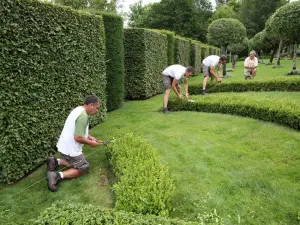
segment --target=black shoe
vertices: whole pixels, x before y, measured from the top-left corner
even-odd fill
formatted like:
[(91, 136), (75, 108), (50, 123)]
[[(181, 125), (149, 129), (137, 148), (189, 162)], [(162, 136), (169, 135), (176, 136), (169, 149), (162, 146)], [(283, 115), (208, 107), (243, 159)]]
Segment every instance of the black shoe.
[(47, 174), (48, 185), (48, 189), (53, 192), (56, 192), (57, 191), (57, 187), (56, 187), (58, 183), (59, 180), (61, 180), (61, 178), (58, 172), (48, 171)]
[(206, 90), (202, 90), (201, 96), (202, 95), (206, 95)]
[(48, 157), (50, 158), (47, 158), (46, 162), (47, 166), (47, 171), (55, 171), (56, 167), (58, 166), (58, 162), (56, 158), (52, 157)]
[(170, 114), (172, 112), (170, 111), (166, 108), (164, 108), (164, 114)]

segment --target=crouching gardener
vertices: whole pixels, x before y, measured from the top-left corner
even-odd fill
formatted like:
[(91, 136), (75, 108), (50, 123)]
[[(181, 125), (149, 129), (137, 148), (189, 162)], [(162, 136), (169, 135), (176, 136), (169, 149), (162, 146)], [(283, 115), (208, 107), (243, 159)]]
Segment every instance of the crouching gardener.
[[(97, 96), (92, 95), (86, 98), (84, 102), (83, 106), (79, 106), (72, 110), (65, 122), (64, 127), (60, 136), (57, 146), (58, 150), (61, 154), (63, 158), (59, 159), (54, 157), (49, 157), (46, 161), (47, 167), (47, 171), (48, 189), (54, 192), (57, 191), (57, 183), (61, 180), (67, 178), (75, 178), (80, 176), (86, 173), (89, 169), (89, 164), (85, 158), (82, 153), (82, 148), (85, 143), (93, 147), (95, 147), (103, 143), (98, 143), (96, 139), (88, 134), (89, 124), (89, 115), (96, 114), (100, 106), (100, 102)], [(67, 171), (59, 172), (54, 170), (60, 165), (68, 167)]]
[(187, 67), (187, 68), (180, 65), (172, 65), (168, 67), (162, 72), (163, 80), (163, 84), (165, 89), (164, 102), (164, 113), (170, 113), (167, 106), (168, 104), (168, 100), (170, 93), (171, 87), (179, 98), (182, 98), (181, 91), (179, 84), (179, 80), (184, 77), (184, 86), (186, 98), (188, 99), (188, 78), (192, 75), (194, 71), (193, 67)]

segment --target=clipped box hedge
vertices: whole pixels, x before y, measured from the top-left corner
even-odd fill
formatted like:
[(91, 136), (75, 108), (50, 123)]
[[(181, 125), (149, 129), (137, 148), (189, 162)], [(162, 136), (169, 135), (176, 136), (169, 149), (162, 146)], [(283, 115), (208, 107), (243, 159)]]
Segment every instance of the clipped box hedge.
[[(278, 78), (270, 80), (262, 81), (243, 81), (225, 82), (220, 84), (214, 83), (208, 83), (206, 88), (208, 93), (225, 92), (242, 92), (253, 91), (257, 92), (280, 91), (287, 91), (291, 92), (296, 91), (300, 91), (300, 78), (293, 78), (290, 77), (286, 78)], [(195, 95), (201, 94), (202, 90), (202, 87), (198, 85), (189, 85), (189, 93)]]
[(256, 99), (238, 95), (238, 94), (231, 93), (231, 94), (215, 96), (195, 97), (197, 96), (192, 97), (196, 102), (192, 103), (185, 101), (181, 100), (173, 99), (169, 102), (169, 107), (174, 111), (197, 111), (215, 113), (220, 113), (236, 115), (252, 118), (275, 123), (280, 124), (287, 126), (296, 130), (300, 130), (300, 107), (298, 102), (294, 101), (279, 100), (271, 99), (266, 97), (264, 98)]
[(174, 55), (174, 62), (175, 64), (179, 64), (186, 67), (189, 66), (190, 66), (191, 48), (190, 40), (184, 38), (179, 36), (175, 36)]
[(210, 55), (209, 52), (209, 46), (204, 44), (201, 44), (201, 53), (202, 61), (207, 57)]
[(121, 107), (123, 104), (125, 95), (124, 84), (125, 69), (124, 62), (124, 38), (123, 21), (122, 17), (112, 13), (100, 12), (103, 18), (105, 31), (106, 57), (106, 64), (107, 84), (106, 88), (107, 98), (106, 106), (108, 111), (111, 111)]
[(201, 72), (202, 57), (201, 54), (201, 43), (194, 41), (192, 41), (191, 44), (191, 66), (193, 66), (194, 70), (195, 70), (194, 75), (199, 75)]
[(102, 17), (82, 14), (71, 10), (71, 9), (29, 0), (1, 0), (0, 5), (0, 47), (1, 51), (0, 58), (0, 146), (0, 181), (8, 182), (18, 180), (42, 163), (48, 155), (56, 151), (55, 146), (67, 116), (74, 107), (82, 105), (85, 97), (91, 94), (96, 94), (103, 100), (104, 106), (96, 116), (92, 117), (91, 126), (99, 123), (105, 115), (106, 77), (104, 31)]
[(153, 147), (146, 143), (139, 137), (129, 133), (130, 134), (124, 135), (115, 142), (109, 145), (107, 149), (107, 154), (110, 156), (109, 161), (112, 167), (118, 182), (112, 186), (115, 194), (115, 205), (116, 209), (137, 213), (146, 214), (153, 214), (163, 216), (167, 216), (169, 212), (170, 200), (175, 188), (174, 183), (169, 174), (168, 168), (160, 163), (160, 158)]
[(142, 29), (125, 29), (124, 32), (125, 38), (124, 42), (125, 54), (125, 86), (126, 98), (131, 99), (144, 99), (149, 98), (163, 91), (162, 78), (162, 72), (167, 66), (168, 59), (167, 54), (168, 44), (166, 35), (160, 33), (152, 30)]
[(187, 222), (182, 220), (160, 217), (152, 215), (146, 215), (130, 213), (130, 212), (119, 211), (112, 209), (105, 209), (91, 205), (77, 204), (66, 202), (58, 201), (48, 208), (41, 213), (37, 218), (29, 220), (26, 225), (71, 225), (83, 225), (87, 224), (94, 225), (136, 225), (160, 224), (165, 225), (193, 225), (200, 224), (197, 222)]

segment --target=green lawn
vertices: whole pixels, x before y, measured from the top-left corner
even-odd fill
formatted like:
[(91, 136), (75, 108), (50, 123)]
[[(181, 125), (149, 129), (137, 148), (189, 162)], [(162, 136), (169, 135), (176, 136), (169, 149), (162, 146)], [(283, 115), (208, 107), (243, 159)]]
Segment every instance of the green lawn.
[[(179, 217), (186, 220), (194, 220), (215, 210), (226, 224), (300, 224), (300, 133), (285, 127), (252, 119), (229, 115), (192, 112), (178, 112), (168, 115), (164, 115), (159, 111), (162, 105), (162, 95), (143, 101), (129, 101), (120, 109), (109, 113), (106, 121), (91, 130), (92, 135), (104, 140), (115, 135), (117, 129), (125, 133), (131, 131), (142, 136), (157, 149), (162, 158), (162, 163), (169, 166), (171, 175), (176, 182), (176, 191), (172, 201), (173, 205), (171, 217)], [(88, 203), (104, 207), (113, 207), (113, 201), (107, 179), (106, 161), (103, 146), (96, 149), (85, 147), (84, 151), (91, 166), (90, 174), (81, 178), (62, 182), (57, 193), (52, 193), (47, 190), (44, 165), (18, 183), (10, 185), (0, 184), (0, 223), (7, 224), (14, 224), (36, 216), (53, 202), (59, 200)], [(300, 93), (277, 92), (261, 93), (248, 92), (239, 94), (257, 98), (265, 96), (295, 101), (300, 98)], [(260, 64), (257, 79), (270, 78), (274, 76), (281, 76), (278, 69), (274, 69)], [(190, 82), (201, 85), (202, 76), (191, 78)], [(238, 68), (233, 74), (233, 79), (243, 79), (243, 73), (238, 77)], [(289, 72), (290, 66), (286, 67), (282, 69)], [(291, 61), (283, 61), (282, 64), (287, 63), (291, 65)], [(221, 95), (221, 93), (210, 95)]]

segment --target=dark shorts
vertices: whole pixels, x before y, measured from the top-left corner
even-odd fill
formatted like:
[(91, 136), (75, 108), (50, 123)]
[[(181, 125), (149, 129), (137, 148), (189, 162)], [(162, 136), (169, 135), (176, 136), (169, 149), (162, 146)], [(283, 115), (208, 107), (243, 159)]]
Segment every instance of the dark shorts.
[(202, 64), (202, 68), (204, 76), (205, 77), (212, 77), (213, 76), (210, 72), (210, 67), (206, 66)]
[(71, 156), (65, 155), (61, 153), (63, 159), (67, 161), (69, 164), (69, 168), (74, 168), (78, 170), (83, 173), (84, 173), (88, 172), (89, 168), (89, 164), (85, 158), (82, 154), (78, 156), (73, 157)]
[[(163, 84), (165, 89), (171, 89), (172, 87), (172, 83), (174, 79), (174, 78), (170, 76), (162, 75), (163, 79)], [(178, 90), (179, 83), (178, 81), (176, 86), (177, 88)]]

